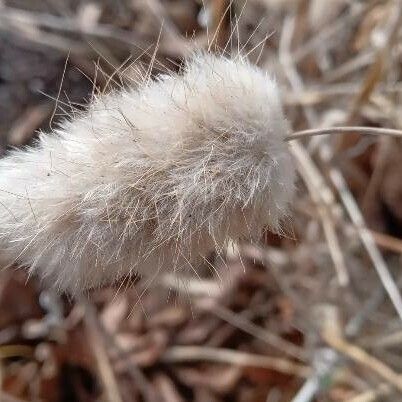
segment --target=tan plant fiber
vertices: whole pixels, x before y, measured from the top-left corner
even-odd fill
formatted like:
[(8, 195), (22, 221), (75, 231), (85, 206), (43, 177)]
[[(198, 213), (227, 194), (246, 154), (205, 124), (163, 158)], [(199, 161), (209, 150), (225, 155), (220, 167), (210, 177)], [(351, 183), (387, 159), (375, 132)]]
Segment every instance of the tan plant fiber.
[(156, 276), (161, 270), (194, 270), (214, 250), (222, 250), (229, 240), (258, 239), (265, 227), (277, 232), (294, 193), (295, 168), (284, 139), (288, 131), (275, 81), (239, 56), (233, 59), (201, 53), (190, 58), (182, 73), (163, 76), (154, 80), (144, 78), (140, 85), (97, 96), (86, 111), (75, 115), (48, 134), (41, 133), (35, 146), (21, 150), (15, 150), (0, 161), (0, 256), (8, 262), (28, 267), (29, 271), (56, 288), (74, 293), (115, 281), (123, 276), (133, 274)]

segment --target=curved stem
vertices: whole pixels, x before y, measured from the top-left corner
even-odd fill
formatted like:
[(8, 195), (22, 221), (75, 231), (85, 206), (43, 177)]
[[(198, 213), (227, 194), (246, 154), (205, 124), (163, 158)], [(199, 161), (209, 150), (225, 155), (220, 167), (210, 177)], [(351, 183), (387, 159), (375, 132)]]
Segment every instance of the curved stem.
[(290, 141), (319, 135), (336, 134), (342, 134), (351, 132), (366, 135), (383, 135), (390, 136), (398, 138), (402, 138), (402, 130), (393, 129), (387, 128), (369, 127), (359, 126), (342, 126), (338, 127), (333, 127), (313, 129), (309, 129), (295, 132), (285, 137), (285, 141)]

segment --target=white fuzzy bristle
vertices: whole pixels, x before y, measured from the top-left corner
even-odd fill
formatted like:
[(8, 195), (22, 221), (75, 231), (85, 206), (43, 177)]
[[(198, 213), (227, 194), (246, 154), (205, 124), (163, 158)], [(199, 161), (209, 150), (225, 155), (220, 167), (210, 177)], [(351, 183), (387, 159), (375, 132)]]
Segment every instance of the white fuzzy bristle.
[(127, 274), (154, 275), (161, 270), (194, 270), (213, 250), (221, 250), (229, 240), (259, 237), (266, 226), (273, 230), (278, 230), (281, 219), (285, 215), (294, 190), (295, 168), (284, 139), (287, 129), (276, 86), (270, 77), (240, 57), (229, 59), (208, 54), (198, 54), (190, 60), (182, 74), (166, 76), (154, 81), (144, 79), (140, 86), (98, 96), (85, 112), (71, 118), (50, 134), (41, 134), (35, 147), (13, 151), (0, 161), (0, 258), (26, 267), (41, 278), (59, 289), (75, 292), (112, 282)]

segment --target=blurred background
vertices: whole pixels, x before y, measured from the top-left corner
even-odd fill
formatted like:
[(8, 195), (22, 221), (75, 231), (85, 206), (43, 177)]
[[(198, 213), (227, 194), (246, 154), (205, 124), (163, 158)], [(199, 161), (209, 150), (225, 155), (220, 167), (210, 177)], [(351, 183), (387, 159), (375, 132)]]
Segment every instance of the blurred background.
[[(265, 234), (259, 243), (230, 248), (226, 260), (216, 259), (213, 263), (219, 275), (200, 268), (200, 278), (183, 278), (182, 284), (161, 277), (150, 286), (140, 281), (127, 290), (116, 287), (92, 292), (89, 298), (76, 300), (51, 293), (19, 269), (3, 270), (0, 274), (0, 402), (31, 401), (58, 402), (76, 401), (143, 402), (213, 402), (402, 401), (402, 307), (397, 289), (402, 283), (402, 144), (398, 138), (363, 136), (351, 131), (341, 136), (321, 136), (293, 143), (292, 151), (299, 169), (298, 194), (291, 220), (285, 224), (287, 236)], [(184, 58), (194, 51), (207, 48), (228, 55), (239, 52), (276, 77), (292, 130), (338, 126), (366, 126), (402, 129), (402, 2), (398, 0), (96, 0), (0, 0), (0, 152), (33, 143), (38, 130), (48, 130), (76, 108), (84, 108), (93, 93), (127, 84), (131, 67), (142, 64), (146, 70), (154, 56), (153, 75), (178, 70)]]

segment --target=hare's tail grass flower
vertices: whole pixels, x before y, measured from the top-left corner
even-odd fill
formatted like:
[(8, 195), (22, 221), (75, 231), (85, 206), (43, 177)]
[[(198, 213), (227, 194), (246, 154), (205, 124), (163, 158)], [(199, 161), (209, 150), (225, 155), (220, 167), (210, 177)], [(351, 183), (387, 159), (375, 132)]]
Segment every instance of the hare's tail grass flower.
[(76, 114), (50, 133), (40, 133), (36, 146), (14, 151), (0, 161), (0, 255), (9, 262), (29, 267), (30, 271), (60, 290), (76, 292), (115, 281), (121, 277), (137, 273), (151, 277), (164, 270), (196, 270), (213, 249), (221, 249), (231, 240), (259, 238), (265, 226), (278, 232), (282, 220), (287, 214), (294, 190), (295, 169), (285, 138), (288, 133), (288, 127), (282, 111), (277, 87), (273, 79), (238, 55), (234, 60), (201, 52), (188, 61), (182, 73), (163, 76), (155, 80), (146, 79), (139, 85), (96, 96), (86, 111)]

